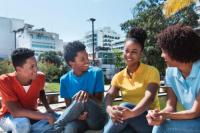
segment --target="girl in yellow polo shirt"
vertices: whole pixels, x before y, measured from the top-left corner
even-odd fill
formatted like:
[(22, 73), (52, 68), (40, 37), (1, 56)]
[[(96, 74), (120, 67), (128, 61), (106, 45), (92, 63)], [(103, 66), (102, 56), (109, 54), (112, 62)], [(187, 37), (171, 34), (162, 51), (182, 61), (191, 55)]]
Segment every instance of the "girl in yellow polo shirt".
[[(153, 126), (148, 125), (146, 117), (148, 109), (159, 109), (158, 92), (157, 94), (160, 84), (160, 76), (158, 71), (155, 67), (143, 64), (140, 60), (143, 54), (144, 43), (147, 37), (146, 31), (139, 27), (132, 27), (128, 33), (128, 38), (125, 43), (123, 57), (127, 66), (125, 69), (115, 75), (112, 80), (110, 88), (106, 96), (104, 104), (107, 111), (110, 117), (108, 122), (104, 128), (103, 133), (117, 133), (121, 132), (128, 133), (151, 133)], [(119, 90), (121, 90), (123, 103), (118, 106), (112, 106), (114, 100)]]

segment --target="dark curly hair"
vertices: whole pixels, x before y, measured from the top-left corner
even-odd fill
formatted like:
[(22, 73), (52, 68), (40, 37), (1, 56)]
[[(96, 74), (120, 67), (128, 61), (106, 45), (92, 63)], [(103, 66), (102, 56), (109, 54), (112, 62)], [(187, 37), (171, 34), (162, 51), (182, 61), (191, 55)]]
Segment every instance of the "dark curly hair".
[(200, 59), (200, 53), (199, 55), (200, 49), (200, 37), (197, 32), (192, 29), (192, 27), (188, 26), (183, 26), (183, 23), (179, 23), (181, 24), (178, 24), (170, 26), (159, 34), (158, 37), (157, 45), (164, 51), (165, 51), (172, 60), (176, 60), (177, 62), (184, 63), (195, 62)]
[(147, 39), (147, 34), (145, 30), (140, 27), (132, 27), (128, 32), (128, 37), (126, 41), (132, 41), (136, 42), (140, 44), (142, 48), (142, 50), (143, 52), (145, 40)]
[(26, 62), (27, 59), (34, 56), (34, 51), (27, 48), (19, 48), (15, 50), (14, 50), (11, 55), (13, 65), (16, 71), (16, 67), (18, 66), (23, 68), (23, 66)]
[(70, 61), (74, 62), (75, 60), (76, 55), (77, 57), (77, 52), (84, 50), (85, 50), (86, 46), (80, 42), (78, 41), (73, 41), (75, 42), (70, 42), (66, 45), (64, 47), (64, 59), (67, 64), (71, 67), (69, 63)]

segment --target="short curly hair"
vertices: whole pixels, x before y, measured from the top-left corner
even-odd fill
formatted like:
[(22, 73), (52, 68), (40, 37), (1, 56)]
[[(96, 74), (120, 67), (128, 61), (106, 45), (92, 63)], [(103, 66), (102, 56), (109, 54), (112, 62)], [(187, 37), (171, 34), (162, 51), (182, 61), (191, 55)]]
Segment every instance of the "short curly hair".
[(76, 57), (78, 52), (84, 50), (85, 50), (86, 46), (82, 43), (78, 41), (73, 41), (75, 42), (70, 42), (66, 45), (64, 47), (64, 59), (67, 64), (71, 67), (72, 66), (68, 63), (71, 61), (74, 62), (75, 61), (75, 57)]
[(136, 42), (140, 44), (142, 48), (142, 50), (143, 52), (145, 40), (147, 39), (147, 34), (145, 30), (143, 28), (139, 27), (132, 27), (128, 32), (128, 37), (126, 41), (132, 41)]
[(195, 62), (200, 59), (200, 53), (199, 55), (200, 49), (200, 37), (199, 35), (192, 27), (188, 26), (184, 26), (183, 23), (181, 23), (174, 25), (170, 26), (159, 34), (158, 33), (158, 38), (157, 45), (164, 51), (165, 51), (172, 60), (176, 60), (177, 62), (184, 63)]
[(14, 50), (11, 55), (13, 65), (16, 71), (16, 67), (18, 66), (23, 68), (23, 66), (26, 62), (27, 59), (34, 56), (34, 51), (30, 49), (26, 48), (19, 48), (15, 50)]

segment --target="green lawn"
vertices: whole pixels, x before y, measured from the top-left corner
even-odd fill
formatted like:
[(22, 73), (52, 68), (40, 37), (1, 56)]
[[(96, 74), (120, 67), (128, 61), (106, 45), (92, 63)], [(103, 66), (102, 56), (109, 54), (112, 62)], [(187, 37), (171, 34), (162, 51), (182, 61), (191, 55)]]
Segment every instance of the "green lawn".
[[(44, 87), (45, 91), (46, 92), (59, 92), (60, 90), (60, 83), (53, 83), (45, 82), (45, 89)], [(104, 84), (107, 86), (111, 86), (107, 84), (108, 85)]]
[(44, 87), (45, 91), (46, 92), (59, 92), (60, 90), (60, 83), (51, 83), (45, 82), (45, 89)]

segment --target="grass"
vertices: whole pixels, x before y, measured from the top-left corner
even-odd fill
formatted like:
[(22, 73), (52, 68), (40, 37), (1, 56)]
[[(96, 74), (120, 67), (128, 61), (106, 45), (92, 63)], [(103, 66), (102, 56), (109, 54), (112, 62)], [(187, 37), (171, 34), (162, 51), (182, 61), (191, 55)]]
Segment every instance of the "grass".
[(44, 87), (45, 92), (59, 92), (60, 90), (60, 83), (51, 83), (45, 82), (45, 89)]
[[(45, 91), (46, 92), (59, 92), (60, 90), (60, 83), (53, 83), (45, 82), (45, 89), (44, 87)], [(110, 86), (110, 84), (105, 84), (105, 86)]]

